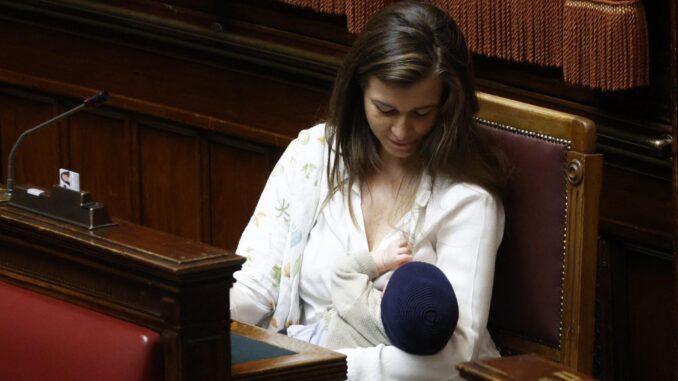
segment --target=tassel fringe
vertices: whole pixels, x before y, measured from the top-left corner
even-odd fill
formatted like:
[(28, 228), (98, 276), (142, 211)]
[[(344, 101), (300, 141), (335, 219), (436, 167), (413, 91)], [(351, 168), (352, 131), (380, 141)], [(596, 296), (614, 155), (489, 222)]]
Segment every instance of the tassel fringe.
[(463, 30), (471, 50), (478, 54), (522, 62), (527, 62), (545, 66), (561, 66), (562, 18), (562, 6), (565, 0), (470, 0), (466, 1), (452, 0), (432, 0), (434, 4), (448, 12)]
[[(429, 0), (434, 4), (450, 14), (465, 34), (470, 49), (477, 54), (544, 66), (563, 67), (565, 82), (610, 91), (649, 85), (649, 50), (645, 10), (640, 0)], [(291, 5), (310, 8), (318, 12), (346, 15), (348, 31), (359, 34), (369, 18), (380, 9), (396, 0), (278, 0)]]
[(346, 14), (346, 3), (351, 0), (279, 0), (280, 2), (299, 7), (310, 8), (315, 11), (321, 13), (341, 15)]
[(370, 17), (380, 10), (380, 9), (393, 2), (393, 0), (346, 0), (345, 2), (347, 21), (347, 27), (350, 33), (360, 33)]
[(567, 0), (564, 11), (564, 46), (563, 67), (564, 77), (567, 82), (609, 91), (649, 85), (649, 62), (647, 24), (644, 8), (639, 1), (607, 1)]

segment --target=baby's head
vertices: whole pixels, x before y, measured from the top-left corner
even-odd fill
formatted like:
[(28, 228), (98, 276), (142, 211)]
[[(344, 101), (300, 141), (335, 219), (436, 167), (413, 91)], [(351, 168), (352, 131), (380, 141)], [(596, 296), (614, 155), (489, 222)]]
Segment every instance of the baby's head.
[(419, 355), (428, 355), (437, 353), (445, 347), (456, 327), (459, 313), (456, 296), (453, 288), (449, 281), (442, 271), (435, 266), (424, 262), (410, 262), (395, 270), (384, 292), (381, 304), (381, 316), (386, 334), (393, 345), (408, 353)]

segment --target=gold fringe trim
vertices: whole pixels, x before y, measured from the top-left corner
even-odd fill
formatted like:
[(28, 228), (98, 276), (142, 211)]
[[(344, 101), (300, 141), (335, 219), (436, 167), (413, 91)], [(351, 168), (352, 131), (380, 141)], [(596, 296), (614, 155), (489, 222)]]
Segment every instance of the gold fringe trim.
[(280, 2), (299, 7), (310, 8), (317, 12), (329, 14), (343, 15), (346, 14), (346, 3), (352, 0), (279, 0)]
[[(565, 82), (609, 91), (649, 85), (649, 51), (645, 10), (640, 0), (429, 0), (435, 5), (447, 11), (455, 20), (465, 35), (470, 49), (477, 54), (544, 66), (563, 67)], [(346, 15), (348, 31), (359, 34), (369, 18), (383, 7), (397, 0), (278, 0), (291, 5), (309, 8), (322, 13)]]
[(464, 33), (471, 50), (478, 54), (522, 62), (527, 62), (544, 66), (561, 66), (562, 8), (565, 0), (433, 0), (432, 3), (445, 10), (453, 17)]
[(352, 33), (360, 33), (371, 16), (387, 5), (392, 3), (395, 0), (346, 0), (345, 2), (347, 22), (347, 28)]
[(646, 16), (644, 8), (640, 1), (613, 1), (567, 0), (564, 9), (563, 52), (563, 73), (566, 82), (609, 91), (649, 85), (649, 53)]

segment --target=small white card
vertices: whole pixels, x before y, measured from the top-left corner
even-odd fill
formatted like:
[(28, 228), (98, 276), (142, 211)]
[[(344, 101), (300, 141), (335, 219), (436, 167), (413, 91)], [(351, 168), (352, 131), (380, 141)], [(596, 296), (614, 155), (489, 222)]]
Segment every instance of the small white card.
[(35, 196), (39, 196), (44, 193), (44, 191), (40, 189), (36, 188), (28, 188), (27, 191), (28, 194)]
[(75, 191), (80, 191), (79, 173), (67, 169), (59, 168), (59, 186)]

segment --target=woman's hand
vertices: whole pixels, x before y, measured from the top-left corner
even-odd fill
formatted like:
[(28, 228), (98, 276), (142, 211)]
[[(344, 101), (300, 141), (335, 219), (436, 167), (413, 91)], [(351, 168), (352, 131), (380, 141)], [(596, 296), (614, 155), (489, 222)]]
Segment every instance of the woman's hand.
[(412, 250), (410, 244), (406, 241), (393, 241), (386, 248), (379, 250), (375, 250), (370, 253), (375, 262), (380, 273), (383, 273), (387, 271), (393, 270), (408, 262), (412, 261)]

